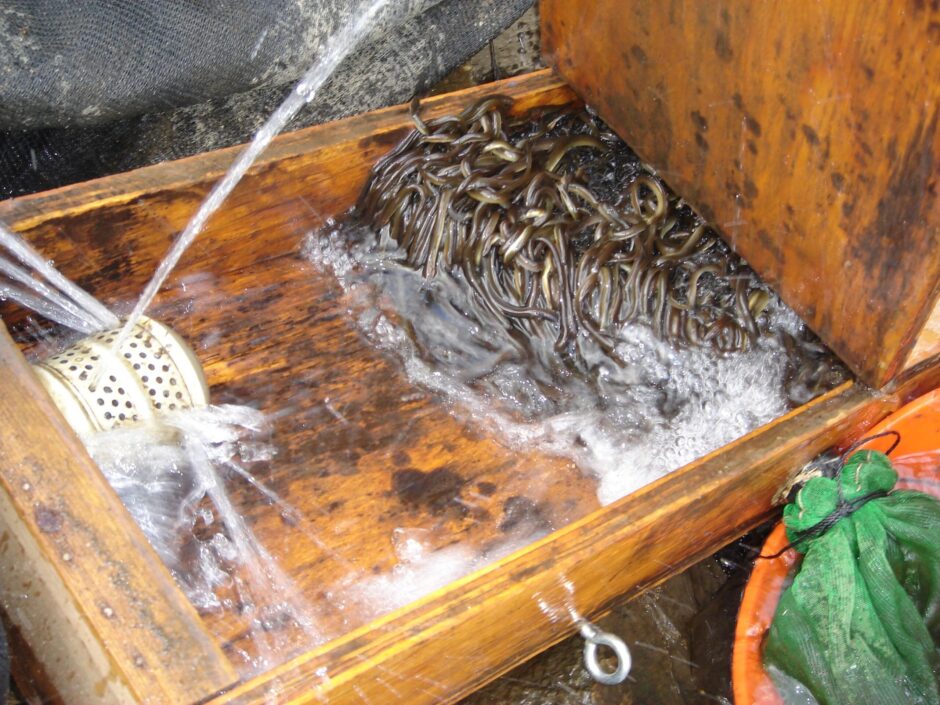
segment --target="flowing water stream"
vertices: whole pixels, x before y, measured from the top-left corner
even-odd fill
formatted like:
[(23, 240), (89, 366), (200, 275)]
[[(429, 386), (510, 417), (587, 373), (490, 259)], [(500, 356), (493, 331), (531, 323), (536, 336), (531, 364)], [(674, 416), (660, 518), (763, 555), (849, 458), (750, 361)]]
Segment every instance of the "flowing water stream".
[[(343, 60), (375, 26), (378, 18), (392, 27), (396, 26), (421, 4), (409, 0), (373, 0), (360, 12), (353, 13), (357, 19), (331, 37), (322, 54), (298, 82), (288, 96), (261, 128), (212, 189), (159, 265), (127, 319), (115, 343), (118, 348), (148, 308), (161, 287), (184, 253), (203, 229), (211, 216), (220, 206), (275, 136), (279, 134), (301, 108), (314, 98), (318, 90), (330, 77)], [(382, 14), (387, 7), (393, 11)]]
[[(0, 280), (0, 298), (10, 298), (54, 321), (78, 331), (88, 333), (119, 325), (119, 319), (96, 299), (61, 274), (49, 261), (45, 259), (19, 235), (0, 224), (0, 249), (6, 250), (22, 267), (0, 255), (0, 274), (13, 282)], [(34, 270), (37, 276), (33, 276), (26, 268)], [(19, 283), (24, 289), (11, 282)]]

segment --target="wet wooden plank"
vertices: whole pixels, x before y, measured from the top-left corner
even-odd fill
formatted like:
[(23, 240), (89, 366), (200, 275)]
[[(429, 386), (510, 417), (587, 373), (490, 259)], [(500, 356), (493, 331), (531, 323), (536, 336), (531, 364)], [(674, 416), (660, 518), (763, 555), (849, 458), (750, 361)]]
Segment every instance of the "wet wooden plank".
[(235, 672), (202, 623), (40, 385), (6, 332), (0, 325), (0, 464), (4, 470), (0, 476), (0, 601), (5, 612), (42, 663), (49, 681), (64, 702), (182, 702), (232, 682)]
[(586, 3), (546, 0), (541, 5), (543, 52), (570, 84), (679, 193), (722, 229), (728, 241), (848, 365), (872, 385), (880, 386), (901, 369), (937, 301), (940, 272), (940, 84), (940, 6), (935, 3), (853, 2), (849, 0), (801, 1), (782, 4), (700, 0), (659, 3), (612, 0)]
[(856, 437), (907, 401), (940, 384), (940, 366), (923, 365), (905, 374), (896, 386), (879, 392), (851, 382), (639, 491), (572, 524), (517, 553), (406, 608), (206, 701), (214, 705), (260, 703), (273, 691), (286, 703), (327, 702), (340, 705), (359, 705), (364, 702), (418, 705), (454, 702), (575, 631), (570, 610), (585, 616), (598, 615), (615, 602), (642, 592), (710, 554), (767, 518), (775, 495), (800, 467), (828, 447)]
[[(597, 508), (594, 483), (570, 462), (536, 453), (519, 454), (451, 415), (448, 407), (433, 395), (415, 388), (390, 359), (364, 341), (346, 314), (349, 307), (334, 279), (314, 270), (299, 254), (305, 236), (348, 208), (361, 190), (372, 162), (412, 126), (406, 108), (400, 107), (278, 138), (271, 157), (249, 175), (183, 261), (156, 303), (155, 312), (192, 342), (204, 363), (215, 402), (248, 402), (274, 414), (278, 459), (263, 471), (262, 482), (283, 496), (305, 519), (291, 531), (278, 511), (245, 485), (235, 487), (235, 503), (311, 602), (319, 629), (333, 636), (367, 622), (370, 612), (346, 613), (331, 609), (330, 589), (340, 589), (356, 570), (370, 577), (387, 573), (398, 562), (390, 541), (397, 527), (428, 532), (430, 545), (442, 547), (460, 542), (471, 550), (497, 549), (519, 523), (531, 522), (542, 533)], [(2, 204), (3, 217), (84, 286), (118, 309), (130, 302), (224, 164), (229, 153), (164, 165)], [(547, 71), (525, 79), (427, 100), (430, 115), (456, 112), (483, 93), (502, 92), (518, 97), (518, 109), (571, 102), (574, 95)], [(228, 653), (253, 652), (244, 618), (226, 612), (206, 612), (203, 623)], [(7, 304), (3, 314), (16, 330), (23, 314)]]

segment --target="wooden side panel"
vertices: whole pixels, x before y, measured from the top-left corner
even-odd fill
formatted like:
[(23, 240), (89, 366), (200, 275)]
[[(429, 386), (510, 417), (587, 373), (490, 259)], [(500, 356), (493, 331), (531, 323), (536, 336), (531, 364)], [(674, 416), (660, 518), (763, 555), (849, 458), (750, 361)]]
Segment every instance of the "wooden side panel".
[(669, 184), (722, 229), (727, 239), (855, 372), (877, 387), (899, 371), (936, 302), (940, 262), (940, 80), (940, 6), (935, 2), (851, 1), (736, 2), (729, 0), (601, 0), (589, 3), (542, 0), (542, 44), (549, 60), (577, 91)]
[(54, 687), (65, 702), (152, 703), (185, 702), (232, 682), (237, 674), (206, 633), (196, 612), (185, 599), (46, 394), (0, 324), (0, 483), (0, 603), (45, 667)]

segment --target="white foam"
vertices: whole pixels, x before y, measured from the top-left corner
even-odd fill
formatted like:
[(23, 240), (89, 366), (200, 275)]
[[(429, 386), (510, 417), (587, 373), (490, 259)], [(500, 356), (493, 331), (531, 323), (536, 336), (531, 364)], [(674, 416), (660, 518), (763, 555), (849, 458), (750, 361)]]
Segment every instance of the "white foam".
[(402, 528), (394, 529), (393, 537), (399, 562), (390, 572), (371, 577), (347, 580), (341, 591), (334, 591), (333, 596), (348, 609), (354, 605), (358, 612), (372, 619), (409, 604), (527, 545), (534, 537), (528, 530), (516, 531), (504, 540), (482, 551), (461, 544), (457, 544), (433, 550), (431, 532), (425, 529)]
[[(579, 341), (584, 360), (574, 369), (554, 352), (552, 336), (533, 336), (523, 348), (499, 321), (474, 305), (462, 283), (442, 274), (428, 282), (418, 273), (400, 264), (403, 255), (389, 241), (375, 242), (375, 236), (360, 228), (309, 235), (303, 252), (316, 266), (333, 271), (349, 297), (351, 317), (373, 343), (399, 357), (403, 372), (414, 382), (439, 393), (452, 402), (454, 413), (469, 418), (512, 446), (527, 448), (536, 445), (550, 453), (571, 458), (598, 479), (598, 499), (605, 505), (745, 434), (787, 411), (784, 388), (787, 360), (782, 347), (773, 336), (761, 340), (748, 352), (722, 356), (710, 350), (679, 347), (657, 339), (649, 327), (640, 323), (623, 326), (617, 351), (627, 364), (617, 367), (586, 338)], [(800, 326), (798, 317), (777, 301), (769, 307), (773, 326), (789, 330)]]
[[(273, 457), (274, 449), (267, 441), (267, 420), (261, 412), (248, 406), (224, 405), (167, 413), (154, 423), (115, 429), (85, 438), (85, 445), (141, 529), (195, 606), (203, 611), (236, 610), (248, 623), (256, 654), (243, 654), (255, 672), (276, 664), (288, 653), (320, 644), (326, 639), (311, 617), (312, 610), (289, 576), (256, 537), (231, 501), (223, 472), (233, 471), (287, 513), (295, 510), (256, 480), (244, 466)], [(218, 519), (219, 529), (207, 540), (194, 539), (193, 531), (199, 524), (210, 526)], [(293, 631), (271, 630), (269, 625), (287, 619), (299, 628)]]

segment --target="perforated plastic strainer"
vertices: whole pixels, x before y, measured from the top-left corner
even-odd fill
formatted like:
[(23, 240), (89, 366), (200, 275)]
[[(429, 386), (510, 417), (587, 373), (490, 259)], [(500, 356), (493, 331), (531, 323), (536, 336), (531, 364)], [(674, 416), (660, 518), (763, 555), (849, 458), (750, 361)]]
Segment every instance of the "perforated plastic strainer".
[(69, 348), (35, 365), (34, 369), (70, 425), (81, 435), (114, 428), (126, 424), (149, 421), (162, 412), (208, 405), (208, 389), (202, 369), (192, 350), (177, 334), (159, 322), (143, 317), (119, 350), (112, 349), (118, 330), (106, 331), (84, 338)]

